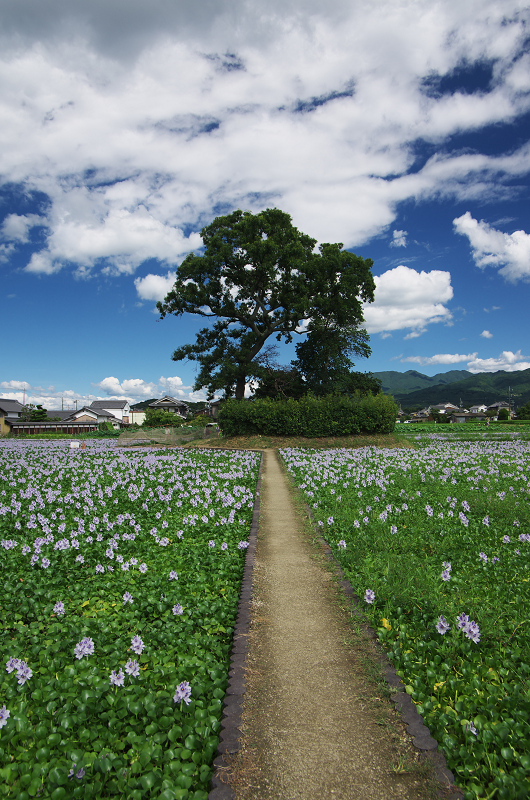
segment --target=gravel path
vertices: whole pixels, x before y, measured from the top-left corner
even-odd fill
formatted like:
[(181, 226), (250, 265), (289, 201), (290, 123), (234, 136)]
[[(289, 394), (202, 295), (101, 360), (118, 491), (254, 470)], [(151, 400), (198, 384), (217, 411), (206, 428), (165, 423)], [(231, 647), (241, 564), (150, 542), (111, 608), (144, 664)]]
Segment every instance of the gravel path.
[(292, 500), (291, 489), (274, 450), (266, 450), (264, 463), (259, 539), (254, 572), (253, 611), (249, 641), (249, 653), (242, 730), (242, 746), (231, 781), (237, 800), (328, 800), (392, 800), (398, 798), (425, 800), (431, 795), (426, 778), (419, 769), (403, 770), (399, 767), (417, 757), (386, 701), (372, 696), (375, 689), (366, 682), (357, 649), (351, 645), (352, 631), (345, 612), (339, 605), (336, 585), (304, 530), (304, 524)]

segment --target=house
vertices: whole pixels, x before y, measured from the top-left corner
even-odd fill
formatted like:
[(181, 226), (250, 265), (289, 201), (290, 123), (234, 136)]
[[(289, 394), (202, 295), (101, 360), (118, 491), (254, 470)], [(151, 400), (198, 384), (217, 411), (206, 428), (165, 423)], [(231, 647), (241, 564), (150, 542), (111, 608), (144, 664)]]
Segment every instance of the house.
[(487, 410), (487, 406), (483, 404), (477, 404), (479, 405), (474, 405), (470, 407), (469, 411), (474, 414), (479, 413), (485, 413)]
[(90, 408), (98, 410), (102, 410), (107, 412), (125, 424), (129, 424), (130, 408), (130, 403), (126, 400), (98, 400), (92, 402)]
[[(122, 426), (123, 422), (107, 410), (84, 406), (74, 411), (70, 410), (63, 410), (47, 409), (48, 419), (43, 421), (29, 421), (21, 419), (22, 406), (17, 403), (20, 408), (13, 411), (17, 416), (10, 414), (4, 420), (0, 415), (0, 433), (11, 433), (15, 435), (43, 433), (81, 434), (98, 430), (100, 423), (109, 421), (115, 429)], [(0, 399), (0, 410), (4, 402)], [(16, 401), (5, 401), (9, 403), (16, 403)]]
[(136, 425), (140, 426), (144, 423), (145, 419), (145, 409), (139, 409), (131, 408), (129, 415), (129, 424), (132, 425), (136, 424)]
[(0, 398), (0, 435), (9, 433), (11, 431), (10, 422), (12, 420), (20, 419), (24, 407), (16, 400)]
[(461, 409), (452, 413), (450, 416), (450, 423), (482, 422), (487, 418), (485, 412), (479, 412), (475, 413), (466, 411), (465, 409)]
[(148, 408), (159, 410), (163, 410), (174, 413), (185, 419), (187, 418), (189, 412), (189, 408), (187, 404), (170, 396), (167, 395), (149, 404)]

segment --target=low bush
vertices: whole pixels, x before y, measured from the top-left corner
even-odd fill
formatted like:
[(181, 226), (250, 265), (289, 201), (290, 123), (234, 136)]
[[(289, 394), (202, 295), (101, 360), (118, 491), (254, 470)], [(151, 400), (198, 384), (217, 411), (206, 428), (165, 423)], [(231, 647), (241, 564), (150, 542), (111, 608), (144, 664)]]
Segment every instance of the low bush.
[(332, 395), (321, 398), (307, 396), (300, 399), (272, 400), (268, 399), (248, 401), (229, 400), (224, 403), (219, 415), (219, 423), (222, 433), (228, 436), (260, 434), (264, 435), (303, 436), (318, 437), (352, 435), (363, 433), (389, 433), (394, 430), (397, 413), (397, 406), (392, 398), (382, 394), (349, 397), (340, 395)]

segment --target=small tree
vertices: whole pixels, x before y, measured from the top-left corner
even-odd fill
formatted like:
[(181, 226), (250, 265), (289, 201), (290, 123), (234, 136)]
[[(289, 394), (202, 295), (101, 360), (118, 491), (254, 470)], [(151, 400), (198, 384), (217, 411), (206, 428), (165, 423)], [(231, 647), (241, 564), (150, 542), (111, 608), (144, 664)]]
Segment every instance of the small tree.
[(517, 418), (520, 419), (529, 419), (530, 421), (530, 401), (523, 406), (521, 407), (517, 410)]
[(507, 408), (501, 408), (498, 413), (498, 417), (497, 417), (499, 421), (505, 421), (509, 419), (509, 412)]
[(38, 404), (30, 413), (30, 421), (44, 421), (48, 419), (47, 414), (47, 410), (42, 405)]
[(175, 427), (179, 426), (183, 423), (183, 419), (178, 415), (172, 412), (167, 411), (163, 409), (153, 409), (147, 408), (145, 414), (145, 418), (143, 423), (143, 427)]

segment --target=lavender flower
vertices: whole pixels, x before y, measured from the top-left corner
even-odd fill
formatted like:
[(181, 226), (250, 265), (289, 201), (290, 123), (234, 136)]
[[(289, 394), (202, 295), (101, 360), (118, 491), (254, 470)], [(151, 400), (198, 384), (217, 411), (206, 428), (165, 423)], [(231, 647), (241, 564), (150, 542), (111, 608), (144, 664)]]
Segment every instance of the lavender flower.
[(446, 582), (451, 580), (451, 576), (450, 571), (446, 569), (446, 570), (443, 571), (441, 575), (441, 579)]
[(145, 646), (140, 636), (136, 635), (131, 639), (131, 648), (136, 654), (140, 655), (145, 647)]
[(477, 731), (475, 727), (472, 722), (468, 722), (465, 727), (465, 730), (470, 732), (474, 735), (476, 736), (477, 735)]
[(173, 699), (175, 703), (182, 702), (182, 701), (187, 705), (189, 705), (191, 698), (191, 686), (187, 681), (183, 681), (177, 686), (175, 694)]
[(440, 615), (436, 625), (436, 629), (439, 634), (444, 635), (450, 628), (450, 626), (442, 615)]
[(502, 540), (503, 543), (510, 543), (510, 541), (511, 541), (509, 536), (505, 535)]
[(458, 629), (462, 629), (467, 625), (469, 621), (469, 616), (464, 613), (462, 613), (457, 619), (457, 627)]
[(347, 546), (345, 540), (341, 539), (337, 544), (338, 549), (341, 550), (346, 549)]
[(95, 569), (96, 573), (104, 573), (104, 568), (101, 564), (97, 564)]
[(129, 659), (125, 666), (125, 670), (127, 674), (133, 677), (138, 677), (140, 673), (139, 672), (139, 665), (137, 661)]
[(374, 602), (375, 598), (375, 594), (372, 590), (368, 589), (367, 589), (365, 593), (364, 599), (366, 603), (371, 604)]
[(463, 629), (466, 637), (476, 643), (480, 642), (480, 630), (478, 624), (473, 620), (467, 622)]
[(208, 545), (209, 548), (214, 548), (215, 546), (215, 541), (213, 540), (209, 540)]
[(183, 606), (177, 603), (173, 608), (172, 610), (174, 615), (182, 615), (183, 611)]
[(393, 535), (397, 533), (397, 526), (392, 525), (390, 529), (390, 533)]
[(147, 565), (144, 563), (143, 563), (139, 566), (139, 570), (143, 575), (147, 570)]
[(123, 604), (130, 603), (132, 604), (133, 602), (133, 598), (131, 594), (128, 591), (124, 593), (123, 598)]
[(480, 552), (479, 555), (479, 559), (485, 564), (489, 563), (488, 562), (488, 558), (486, 554), (482, 552)]
[(57, 601), (53, 609), (53, 611), (56, 615), (60, 616), (64, 615), (65, 611), (65, 609), (64, 605), (61, 601)]
[(248, 548), (249, 544), (249, 542), (247, 541), (240, 541), (238, 545), (238, 549), (244, 549)]
[(6, 671), (9, 673), (13, 672), (14, 670), (18, 670), (20, 666), (23, 662), (16, 658), (12, 658), (7, 661), (6, 666)]
[(228, 546), (226, 542), (223, 542), (221, 546), (221, 550), (223, 551), (227, 550)]
[(121, 668), (120, 668), (117, 674), (114, 669), (111, 673), (109, 677), (111, 685), (119, 686), (123, 686), (125, 677), (123, 672)]
[(5, 705), (0, 709), (0, 728), (4, 727), (7, 723), (7, 721), (10, 715), (10, 711), (7, 709)]
[(178, 576), (177, 572), (172, 570), (169, 574), (169, 580), (178, 580)]
[(25, 662), (21, 662), (21, 664), (17, 670), (18, 685), (24, 685), (26, 681), (30, 679), (33, 675), (32, 671), (29, 667)]
[(88, 637), (85, 637), (77, 644), (74, 651), (76, 658), (80, 660), (82, 657), (90, 655), (94, 653), (94, 644), (92, 639)]

